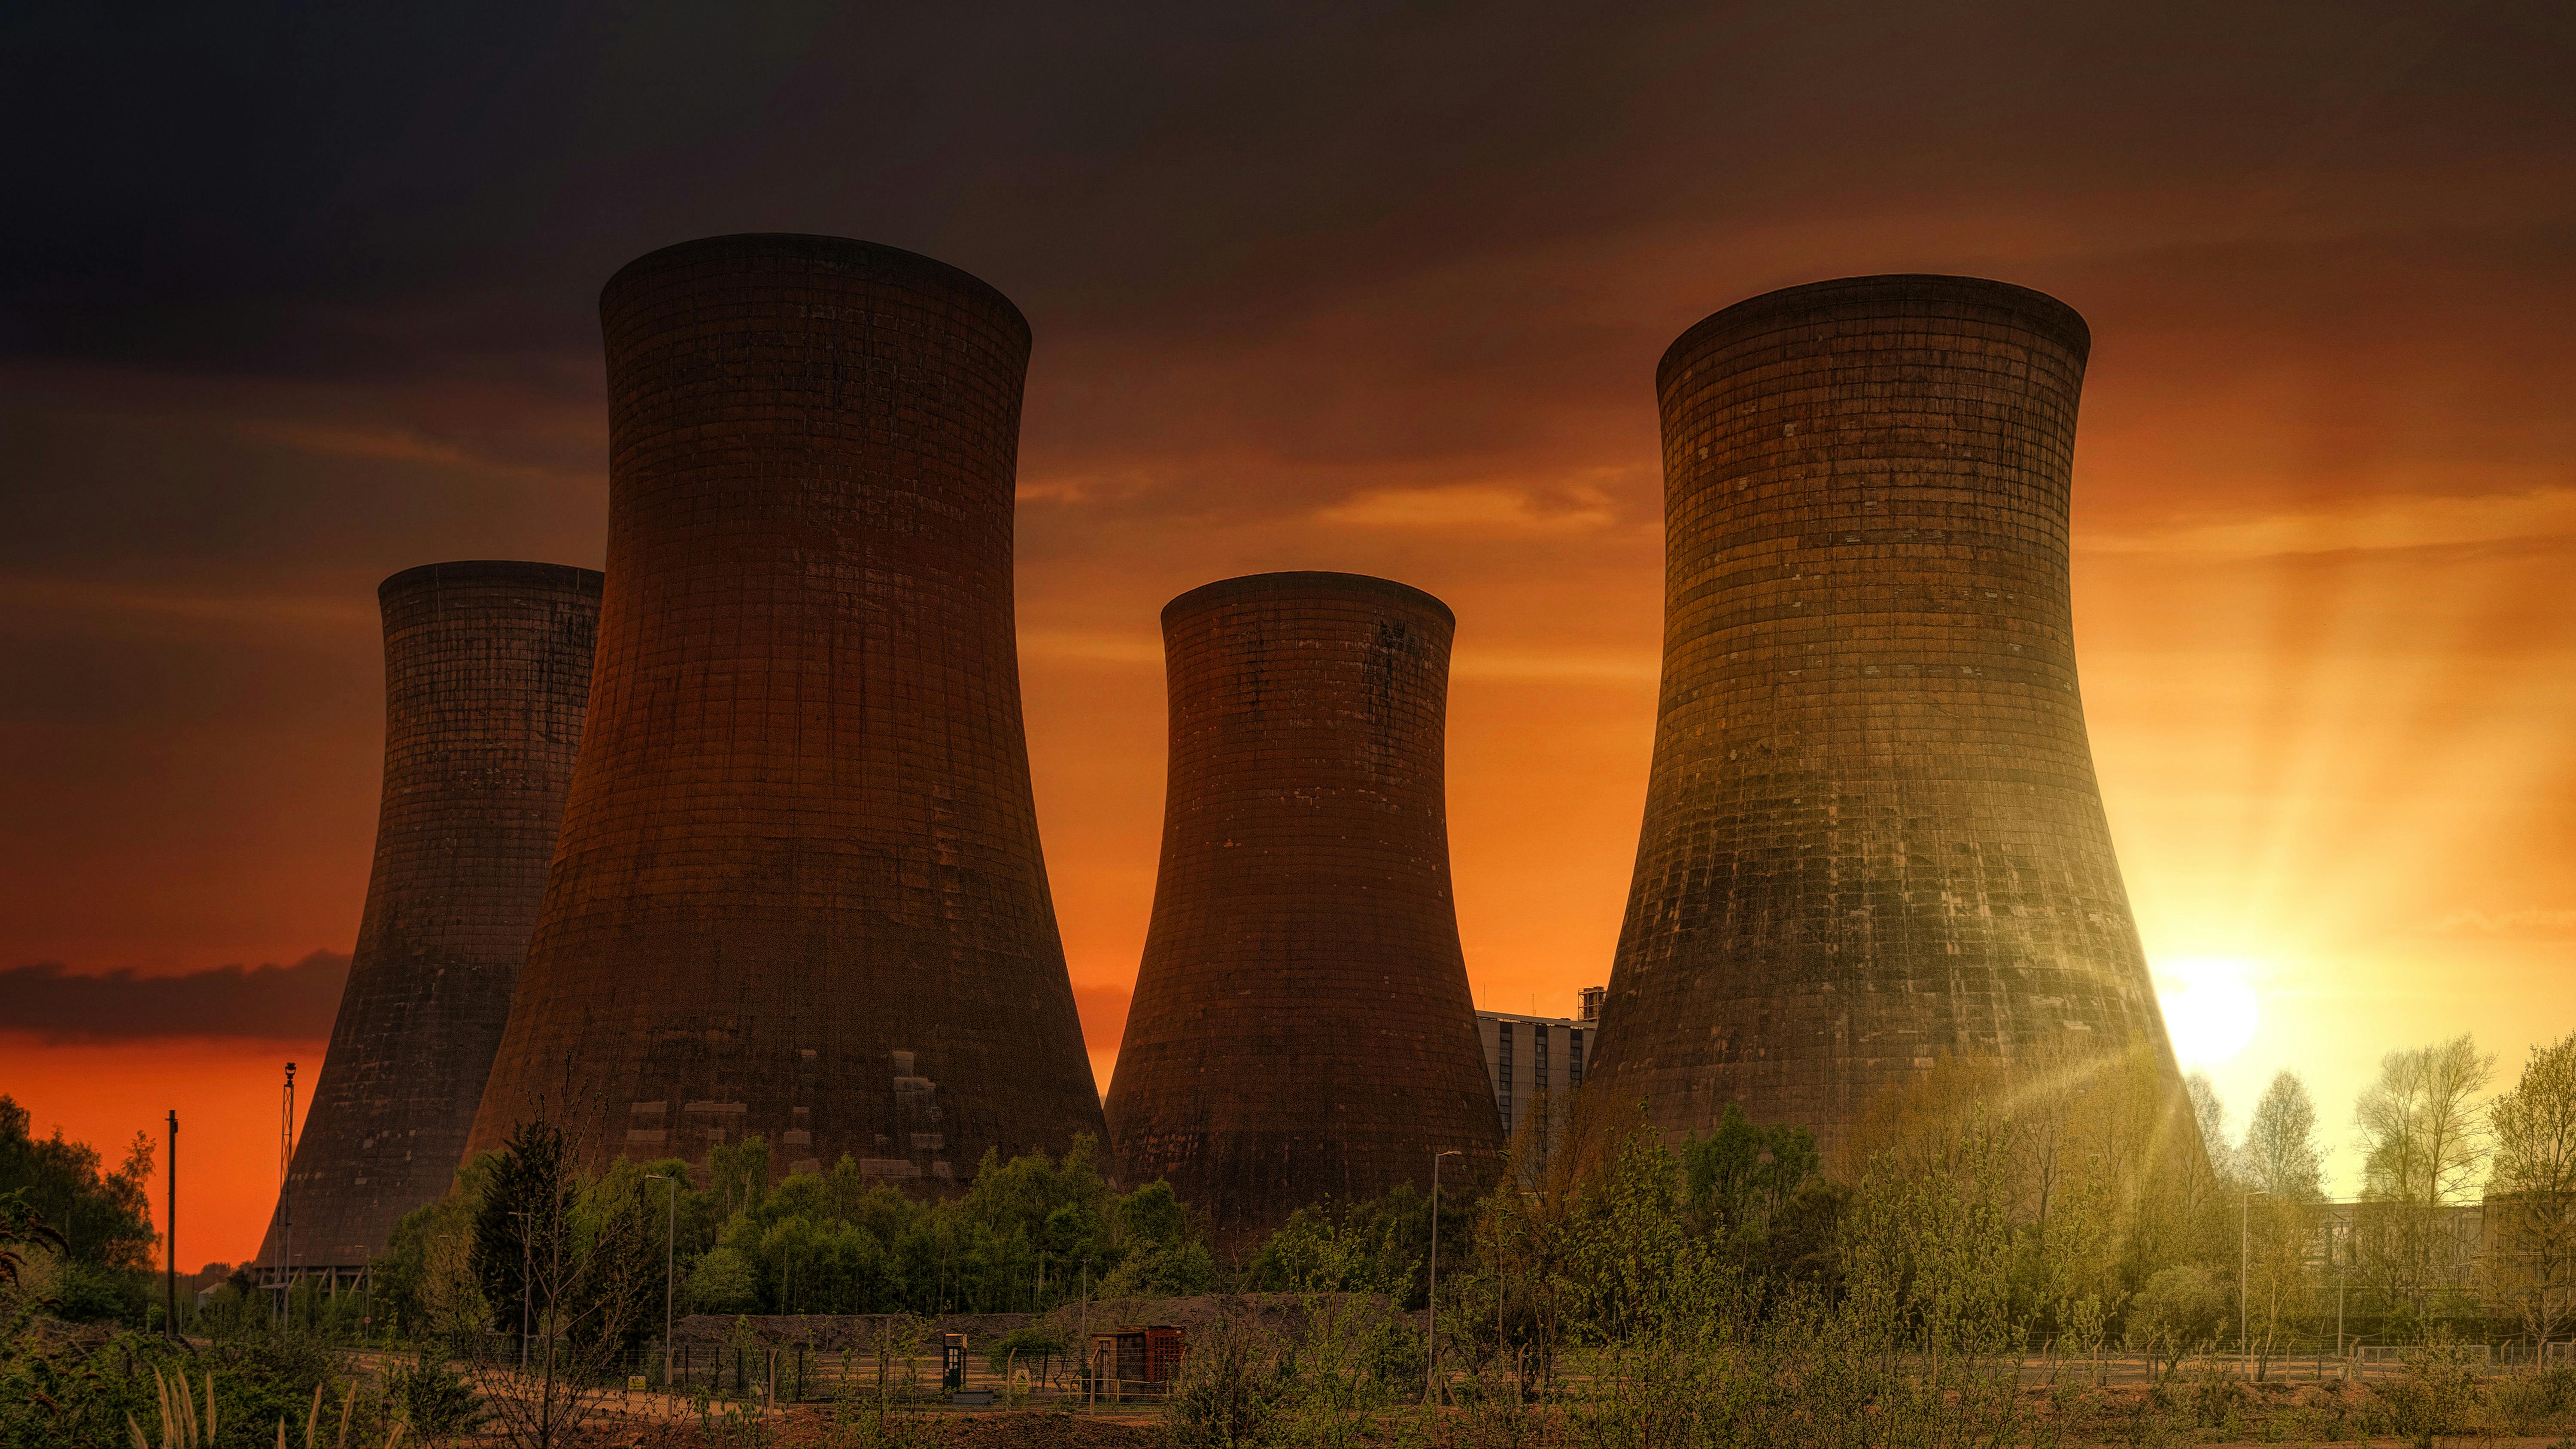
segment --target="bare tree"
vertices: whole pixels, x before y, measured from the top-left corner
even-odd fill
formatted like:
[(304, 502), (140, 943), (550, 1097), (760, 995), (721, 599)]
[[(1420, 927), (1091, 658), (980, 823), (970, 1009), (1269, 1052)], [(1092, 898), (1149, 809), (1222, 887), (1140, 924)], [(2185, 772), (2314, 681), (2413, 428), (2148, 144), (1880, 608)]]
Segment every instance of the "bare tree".
[(2493, 1170), (2486, 1192), (2488, 1247), (2482, 1264), (2489, 1301), (2518, 1318), (2535, 1339), (2545, 1340), (2561, 1332), (2576, 1311), (2576, 1185), (2576, 1032), (2554, 1044), (2534, 1049), (2515, 1087), (2499, 1096), (2488, 1114), (2494, 1141)]
[(2470, 1036), (2465, 1034), (2444, 1043), (2386, 1054), (2379, 1078), (2357, 1099), (2356, 1114), (2364, 1157), (2363, 1212), (2356, 1225), (2362, 1270), (2389, 1298), (2422, 1315), (2454, 1246), (2446, 1210), (2470, 1199), (2487, 1158), (2486, 1117), (2479, 1099), (2492, 1077), (2494, 1057), (2478, 1053)]
[(2287, 1201), (2314, 1201), (2322, 1197), (2323, 1152), (2316, 1138), (2317, 1114), (2311, 1097), (2298, 1074), (2285, 1070), (2277, 1073), (2254, 1109), (2236, 1159), (2256, 1190)]
[(2193, 1116), (2211, 1170), (2221, 1185), (2233, 1185), (2240, 1175), (2235, 1153), (2225, 1133), (2225, 1106), (2206, 1070), (2195, 1070), (2188, 1075), (2185, 1085)]
[(2315, 1138), (2317, 1115), (2311, 1098), (2299, 1076), (2286, 1070), (2276, 1074), (2251, 1114), (2245, 1136), (2233, 1157), (2240, 1173), (2239, 1190), (2249, 1195), (2241, 1210), (2247, 1350), (2255, 1356), (2257, 1378), (2262, 1377), (2283, 1336), (2310, 1311), (2318, 1287), (2309, 1255), (2321, 1222), (2323, 1154)]

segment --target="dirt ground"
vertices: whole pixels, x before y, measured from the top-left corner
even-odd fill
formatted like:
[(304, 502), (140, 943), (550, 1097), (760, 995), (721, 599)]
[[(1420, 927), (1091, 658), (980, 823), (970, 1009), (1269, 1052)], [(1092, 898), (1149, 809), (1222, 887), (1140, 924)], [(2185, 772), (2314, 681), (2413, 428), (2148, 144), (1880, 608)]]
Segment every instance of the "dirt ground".
[[(904, 1416), (938, 1449), (1163, 1449), (1171, 1442), (1159, 1414), (1080, 1414), (1042, 1410), (947, 1411), (927, 1410)], [(2213, 1428), (2186, 1428), (2169, 1420), (2161, 1429), (2101, 1422), (2069, 1425), (2064, 1449), (2128, 1449), (2132, 1446), (2164, 1446), (2168, 1449), (2275, 1449), (2281, 1445), (2334, 1444), (2399, 1449), (2413, 1441), (2389, 1436), (2362, 1438), (2349, 1429), (2337, 1434), (2303, 1433), (2277, 1416), (2250, 1437), (2221, 1439)], [(831, 1439), (828, 1411), (805, 1406), (783, 1416), (773, 1424), (775, 1449), (819, 1449)], [(652, 1433), (631, 1436), (612, 1434), (599, 1440), (602, 1449), (696, 1449), (703, 1442), (694, 1425), (667, 1425)], [(1418, 1423), (1386, 1434), (1382, 1442), (1458, 1446), (1463, 1449), (1476, 1443), (1467, 1415), (1457, 1412), (1424, 1435)], [(2522, 1437), (2444, 1436), (2436, 1442), (2448, 1449), (2567, 1449), (2572, 1440), (2562, 1433)], [(2098, 1407), (2112, 1414), (2137, 1408), (2114, 1398)]]

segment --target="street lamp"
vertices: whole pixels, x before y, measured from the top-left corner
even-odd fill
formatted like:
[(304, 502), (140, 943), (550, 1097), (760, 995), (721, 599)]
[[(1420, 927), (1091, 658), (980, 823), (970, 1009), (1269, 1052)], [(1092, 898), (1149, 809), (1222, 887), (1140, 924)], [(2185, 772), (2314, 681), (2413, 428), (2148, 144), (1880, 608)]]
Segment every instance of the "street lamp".
[(533, 1283), (532, 1241), (529, 1235), (528, 1220), (532, 1213), (525, 1210), (512, 1210), (509, 1215), (521, 1220), (520, 1229), (523, 1247), (523, 1270), (521, 1286), (522, 1310), (522, 1347), (520, 1368), (523, 1375), (527, 1372), (530, 1336), (532, 1332), (531, 1316)]
[(1453, 1149), (1435, 1153), (1431, 1197), (1431, 1235), (1427, 1289), (1429, 1312), (1427, 1336), (1426, 1403), (1437, 1404), (1436, 1372), (1437, 1356), (1437, 1302), (1436, 1297), (1440, 1162), (1444, 1158), (1463, 1155), (1462, 1151)]
[(648, 1174), (646, 1179), (664, 1181), (668, 1185), (669, 1201), (666, 1237), (666, 1306), (664, 1391), (669, 1393), (672, 1383), (672, 1321), (675, 1280), (676, 1201), (677, 1179), (673, 1175)]

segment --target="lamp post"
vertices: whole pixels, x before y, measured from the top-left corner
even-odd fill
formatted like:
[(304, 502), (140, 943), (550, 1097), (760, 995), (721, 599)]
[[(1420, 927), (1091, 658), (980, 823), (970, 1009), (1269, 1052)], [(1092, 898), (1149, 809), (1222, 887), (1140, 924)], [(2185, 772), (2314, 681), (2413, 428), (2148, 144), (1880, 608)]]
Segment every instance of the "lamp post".
[(1442, 1158), (1464, 1155), (1455, 1149), (1435, 1153), (1431, 1197), (1431, 1234), (1427, 1294), (1429, 1311), (1427, 1332), (1426, 1403), (1437, 1404), (1437, 1254), (1439, 1227), (1439, 1175)]
[(532, 1327), (531, 1322), (533, 1288), (532, 1241), (529, 1236), (528, 1220), (532, 1214), (524, 1210), (513, 1210), (510, 1215), (520, 1220), (523, 1251), (523, 1270), (521, 1286), (522, 1310), (522, 1347), (520, 1368), (523, 1376), (526, 1372)]
[(664, 1181), (667, 1185), (669, 1201), (666, 1235), (666, 1302), (664, 1391), (671, 1391), (673, 1354), (672, 1335), (675, 1281), (676, 1202), (677, 1180), (674, 1175), (647, 1174), (647, 1179)]

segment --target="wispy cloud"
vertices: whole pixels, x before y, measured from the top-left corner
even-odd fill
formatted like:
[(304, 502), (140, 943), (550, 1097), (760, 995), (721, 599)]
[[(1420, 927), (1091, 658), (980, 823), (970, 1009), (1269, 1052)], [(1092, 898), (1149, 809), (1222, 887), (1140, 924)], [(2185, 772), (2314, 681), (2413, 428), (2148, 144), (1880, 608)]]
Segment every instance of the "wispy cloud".
[(1661, 662), (1657, 655), (1643, 651), (1603, 650), (1460, 649), (1452, 658), (1452, 674), (1457, 678), (1488, 680), (1654, 682), (1660, 678)]
[(2335, 508), (2283, 511), (2253, 517), (2078, 538), (2079, 549), (2111, 553), (2195, 554), (2245, 558), (2367, 550), (2387, 550), (2576, 536), (2576, 488), (2540, 487), (2520, 492), (2470, 496), (2379, 496)]
[(144, 588), (120, 582), (23, 576), (0, 578), (0, 606), (15, 612), (47, 612), (127, 617), (172, 623), (267, 628), (282, 626), (334, 630), (372, 625), (377, 615), (373, 595), (220, 594)]
[(1495, 533), (1555, 534), (1597, 531), (1614, 525), (1618, 518), (1606, 493), (1586, 485), (1563, 490), (1562, 498), (1550, 499), (1530, 489), (1486, 484), (1456, 484), (1429, 487), (1365, 489), (1315, 511), (1319, 521), (1350, 527)]
[(318, 949), (292, 965), (229, 966), (169, 976), (143, 976), (129, 969), (98, 975), (76, 974), (60, 963), (48, 962), (0, 971), (0, 1028), (37, 1033), (50, 1042), (94, 1042), (186, 1037), (308, 1040), (329, 1034), (349, 969), (349, 955)]
[(1023, 658), (1044, 661), (1160, 667), (1164, 661), (1164, 649), (1158, 637), (1143, 633), (1101, 630), (1022, 628), (1018, 636)]
[(2499, 912), (2462, 911), (2446, 916), (2433, 926), (2432, 934), (2452, 936), (2539, 939), (2556, 939), (2576, 937), (2576, 910), (2552, 909), (2523, 909)]
[(320, 456), (457, 465), (481, 462), (464, 449), (401, 429), (336, 427), (278, 422), (242, 423), (240, 431), (246, 436)]
[(274, 420), (253, 420), (236, 423), (234, 431), (247, 439), (322, 458), (413, 464), (471, 470), (478, 474), (546, 481), (585, 479), (595, 475), (591, 468), (558, 466), (516, 459), (395, 426), (353, 426)]

